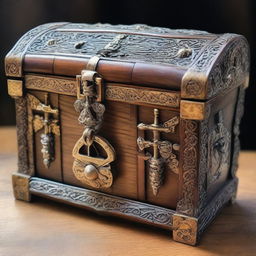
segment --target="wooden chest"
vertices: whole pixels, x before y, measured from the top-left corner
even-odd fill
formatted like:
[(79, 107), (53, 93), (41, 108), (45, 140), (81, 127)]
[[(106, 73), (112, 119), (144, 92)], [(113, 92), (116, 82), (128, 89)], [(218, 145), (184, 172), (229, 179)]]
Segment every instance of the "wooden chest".
[(248, 44), (244, 37), (233, 34), (216, 35), (201, 31), (183, 30), (175, 30), (139, 25), (125, 26), (121, 25), (95, 24), (50, 23), (34, 28), (22, 37), (8, 54), (5, 61), (9, 95), (15, 99), (17, 120), (18, 148), (18, 172), (13, 175), (14, 196), (18, 199), (29, 201), (32, 194), (57, 200), (105, 214), (114, 215), (172, 230), (174, 240), (184, 243), (194, 245), (208, 224), (212, 221), (223, 206), (235, 198), (238, 181), (236, 177), (237, 163), (239, 151), (239, 124), (243, 111), (244, 89), (248, 86), (249, 66), (249, 55)]

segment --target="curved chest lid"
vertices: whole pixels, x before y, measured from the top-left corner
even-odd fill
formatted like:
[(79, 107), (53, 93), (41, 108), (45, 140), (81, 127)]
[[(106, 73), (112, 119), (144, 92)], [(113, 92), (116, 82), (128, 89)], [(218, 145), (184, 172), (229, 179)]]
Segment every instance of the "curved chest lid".
[[(189, 30), (174, 30), (166, 28), (152, 27), (144, 25), (120, 25), (98, 24), (49, 23), (37, 27), (31, 30), (20, 39), (6, 57), (6, 75), (12, 77), (22, 77), (24, 73), (42, 73), (58, 75), (73, 76), (80, 74), (81, 70), (85, 68), (88, 61), (91, 57), (97, 55), (101, 57), (97, 70), (107, 81), (120, 82), (180, 90), (183, 98), (205, 99), (211, 97), (221, 89), (212, 89), (212, 87), (217, 88), (220, 84), (227, 83), (228, 76), (240, 77), (244, 78), (242, 74), (248, 73), (248, 46), (243, 37), (233, 34), (214, 35), (203, 31)], [(220, 81), (216, 81), (216, 72), (218, 77)]]

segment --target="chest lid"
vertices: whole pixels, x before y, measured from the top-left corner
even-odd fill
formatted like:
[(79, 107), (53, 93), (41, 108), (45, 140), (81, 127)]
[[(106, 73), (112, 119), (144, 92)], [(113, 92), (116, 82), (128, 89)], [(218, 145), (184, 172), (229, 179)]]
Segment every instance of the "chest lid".
[(10, 77), (22, 78), (25, 73), (40, 73), (73, 77), (81, 73), (88, 63), (89, 59), (94, 56), (100, 57), (97, 67), (97, 71), (106, 81), (151, 87), (156, 87), (173, 90), (181, 91), (181, 99), (196, 99), (203, 100), (211, 98), (223, 90), (238, 86), (248, 80), (249, 58), (248, 44), (244, 37), (234, 34), (224, 34), (220, 35), (212, 34), (203, 31), (187, 30), (175, 30), (166, 28), (152, 27), (144, 25), (120, 25), (98, 24), (48, 23), (37, 27), (26, 33), (6, 56), (5, 63), (6, 75)]

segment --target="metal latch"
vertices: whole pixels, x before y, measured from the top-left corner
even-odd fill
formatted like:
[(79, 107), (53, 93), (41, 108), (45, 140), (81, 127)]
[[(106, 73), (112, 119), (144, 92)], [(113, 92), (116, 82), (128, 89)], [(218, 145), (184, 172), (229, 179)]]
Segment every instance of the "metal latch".
[(84, 131), (80, 139), (76, 143), (73, 149), (73, 156), (75, 159), (73, 165), (73, 172), (76, 178), (82, 182), (92, 187), (99, 188), (107, 188), (112, 185), (113, 179), (110, 163), (115, 160), (115, 151), (111, 144), (104, 138), (98, 135), (97, 134), (102, 126), (104, 111), (105, 113), (105, 106), (101, 103), (103, 100), (103, 78), (95, 71), (100, 58), (96, 56), (90, 59), (87, 65), (86, 70), (82, 70), (81, 75), (77, 76), (77, 99), (74, 104), (76, 111), (80, 113), (78, 120), (80, 124), (84, 125)]

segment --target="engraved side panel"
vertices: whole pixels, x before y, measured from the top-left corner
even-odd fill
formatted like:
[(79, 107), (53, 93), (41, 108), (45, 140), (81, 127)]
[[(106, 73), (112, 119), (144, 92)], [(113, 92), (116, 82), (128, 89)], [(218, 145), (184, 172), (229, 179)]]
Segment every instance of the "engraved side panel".
[[(106, 111), (104, 117), (103, 124), (101, 128), (101, 136), (110, 141), (116, 152), (116, 159), (112, 166), (113, 172), (113, 176), (115, 181), (110, 188), (103, 188), (99, 189), (95, 188), (95, 190), (103, 191), (107, 193), (135, 199), (137, 198), (137, 146), (136, 142), (137, 138), (137, 123), (133, 115), (134, 113), (134, 106), (128, 104), (116, 102), (111, 102), (105, 101)], [(77, 140), (81, 137), (84, 127), (77, 122), (78, 115), (73, 106), (76, 99), (75, 97), (60, 95), (59, 104), (61, 116), (62, 138), (62, 150), (63, 160), (62, 164), (63, 168), (63, 179), (65, 183), (81, 187), (92, 188), (76, 179), (72, 171), (73, 160), (72, 153), (73, 148)]]
[(231, 168), (231, 163), (232, 143), (233, 138), (232, 131), (234, 123), (235, 117), (235, 111), (236, 101), (238, 93), (238, 89), (234, 89), (226, 95), (221, 97), (217, 97), (215, 101), (212, 102), (211, 113), (209, 118), (208, 143), (208, 157), (207, 188), (207, 196), (209, 200), (223, 185), (228, 178), (230, 178)]

